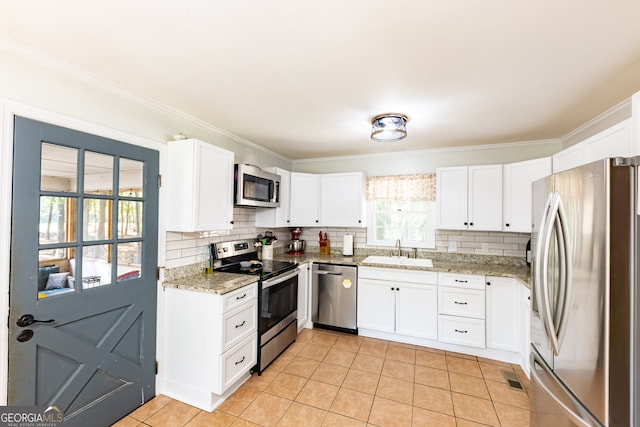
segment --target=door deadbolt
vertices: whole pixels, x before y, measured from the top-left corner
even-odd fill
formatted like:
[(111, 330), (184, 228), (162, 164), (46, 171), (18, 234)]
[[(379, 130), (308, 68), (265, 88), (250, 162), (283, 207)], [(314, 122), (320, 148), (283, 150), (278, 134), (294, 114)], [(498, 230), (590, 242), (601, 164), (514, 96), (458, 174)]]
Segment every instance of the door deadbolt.
[(35, 331), (28, 329), (21, 331), (21, 333), (16, 337), (17, 341), (21, 342), (25, 342), (30, 340), (33, 336)]

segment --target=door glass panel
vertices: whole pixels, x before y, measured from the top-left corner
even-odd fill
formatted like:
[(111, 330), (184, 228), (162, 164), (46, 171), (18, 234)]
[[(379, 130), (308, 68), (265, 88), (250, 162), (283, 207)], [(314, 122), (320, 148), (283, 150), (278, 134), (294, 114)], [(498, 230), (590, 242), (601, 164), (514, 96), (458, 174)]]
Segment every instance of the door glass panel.
[(114, 157), (110, 155), (106, 155), (87, 151), (85, 154), (84, 189), (84, 194), (94, 194), (113, 195), (113, 175)]
[(142, 237), (143, 202), (134, 201), (120, 200), (118, 208), (118, 238), (133, 238)]
[(109, 244), (103, 245), (84, 246), (82, 252), (83, 252), (82, 265), (82, 288), (86, 289), (99, 286), (107, 285), (111, 283), (111, 258), (113, 246)]
[(41, 148), (41, 170), (40, 187), (42, 191), (69, 192), (77, 192), (77, 173), (78, 151), (77, 149), (46, 143), (42, 143)]
[(143, 162), (128, 159), (124, 158), (120, 158), (119, 183), (119, 195), (129, 197), (143, 197)]
[(38, 299), (63, 293), (66, 293), (74, 290), (72, 285), (73, 281), (72, 275), (73, 265), (73, 260), (69, 260), (66, 256), (65, 249), (59, 248), (60, 249), (39, 250), (38, 278)]
[(54, 249), (39, 250), (39, 262), (41, 263), (44, 261), (55, 259), (65, 258), (67, 249), (63, 248), (58, 248)]
[(122, 243), (118, 244), (118, 254), (117, 258), (118, 262), (117, 271), (117, 281), (120, 282), (141, 277), (142, 244), (142, 242), (130, 242), (126, 243)]
[(84, 198), (83, 221), (83, 238), (85, 241), (100, 240), (107, 240), (111, 239), (112, 225), (111, 221), (112, 213), (112, 201), (104, 199), (92, 199)]
[(76, 198), (51, 196), (40, 196), (39, 244), (47, 244), (68, 242), (72, 242), (76, 241), (75, 228), (76, 204)]

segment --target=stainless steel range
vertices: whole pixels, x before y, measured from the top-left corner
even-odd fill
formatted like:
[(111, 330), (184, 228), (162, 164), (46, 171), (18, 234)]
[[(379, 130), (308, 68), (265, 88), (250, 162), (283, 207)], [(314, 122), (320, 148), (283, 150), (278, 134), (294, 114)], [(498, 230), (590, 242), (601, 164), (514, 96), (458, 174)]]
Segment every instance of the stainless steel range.
[(257, 249), (254, 245), (255, 240), (240, 240), (213, 244), (211, 248), (215, 261), (215, 270), (239, 274), (246, 274), (255, 275), (259, 285), (258, 302), (258, 355), (255, 369), (259, 374), (291, 344), (295, 341), (297, 334), (297, 299), (299, 270), (296, 262), (289, 262), (268, 260), (258, 261), (257, 256)]

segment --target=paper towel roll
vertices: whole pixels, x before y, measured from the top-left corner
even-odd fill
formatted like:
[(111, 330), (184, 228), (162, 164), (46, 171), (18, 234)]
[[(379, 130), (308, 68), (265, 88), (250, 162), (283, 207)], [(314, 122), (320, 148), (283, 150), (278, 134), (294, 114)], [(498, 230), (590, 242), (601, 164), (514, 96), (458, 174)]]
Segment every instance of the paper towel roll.
[(344, 236), (343, 234), (343, 255), (346, 256), (353, 256), (353, 235), (349, 234), (345, 234)]

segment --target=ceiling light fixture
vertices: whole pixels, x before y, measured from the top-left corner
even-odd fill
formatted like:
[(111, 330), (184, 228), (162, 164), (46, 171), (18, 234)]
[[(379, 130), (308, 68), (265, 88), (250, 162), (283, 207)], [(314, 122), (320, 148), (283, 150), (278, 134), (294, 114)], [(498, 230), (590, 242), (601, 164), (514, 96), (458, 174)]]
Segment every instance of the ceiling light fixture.
[(371, 139), (375, 141), (386, 142), (401, 140), (407, 136), (406, 125), (408, 119), (406, 115), (394, 113), (386, 113), (375, 116), (371, 120), (372, 126)]

